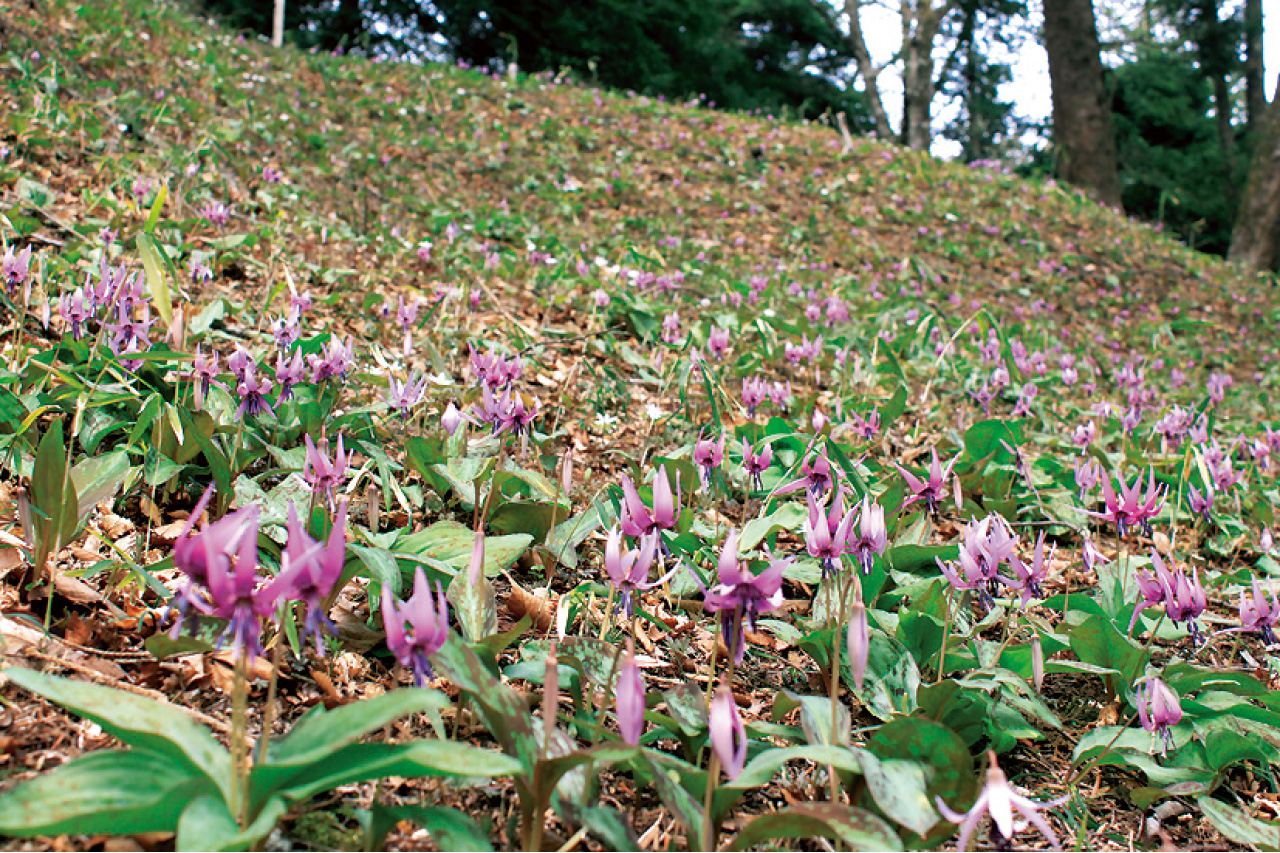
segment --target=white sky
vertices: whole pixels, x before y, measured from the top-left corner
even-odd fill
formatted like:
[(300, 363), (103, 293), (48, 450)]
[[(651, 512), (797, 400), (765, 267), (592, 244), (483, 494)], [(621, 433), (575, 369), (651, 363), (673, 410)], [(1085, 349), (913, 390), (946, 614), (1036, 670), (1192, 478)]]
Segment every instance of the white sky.
[[(1052, 113), (1047, 55), (1036, 37), (1027, 37), (1013, 61), (1013, 81), (1002, 87), (1001, 95), (1014, 102), (1016, 115), (1035, 120), (1044, 120)], [(862, 23), (870, 51), (876, 64), (888, 62), (901, 48), (901, 20), (898, 13), (876, 3), (863, 10)], [(1276, 97), (1277, 77), (1280, 73), (1280, 2), (1264, 2), (1264, 66), (1267, 92), (1270, 98)], [(880, 77), (880, 90), (886, 111), (896, 130), (901, 116), (902, 83), (899, 67), (890, 67)], [(933, 103), (933, 122), (936, 134), (954, 114), (939, 96)], [(953, 157), (959, 154), (959, 144), (936, 135), (932, 153), (944, 157)], [(1094, 1), (1099, 14), (1099, 26), (1104, 27), (1103, 9), (1128, 5), (1110, 0)], [(1037, 7), (1031, 23), (1032, 32), (1038, 32), (1042, 17)], [(940, 63), (944, 55), (941, 49), (935, 58)], [(1228, 3), (1228, 10), (1237, 4)]]

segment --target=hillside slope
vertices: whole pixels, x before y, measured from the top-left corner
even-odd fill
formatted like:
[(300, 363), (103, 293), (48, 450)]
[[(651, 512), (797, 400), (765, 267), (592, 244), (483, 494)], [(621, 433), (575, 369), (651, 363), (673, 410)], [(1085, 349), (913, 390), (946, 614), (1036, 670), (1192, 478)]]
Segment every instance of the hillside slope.
[[(1280, 575), (1269, 530), (1276, 527), (1280, 308), (1274, 278), (1248, 277), (1060, 186), (947, 163), (871, 139), (844, 140), (832, 129), (605, 92), (569, 81), (301, 53), (227, 33), (170, 0), (0, 0), (0, 237), (11, 250), (0, 340), (0, 524), (0, 626), (7, 663), (63, 669), (193, 708), (201, 722), (225, 735), (233, 668), (213, 629), (166, 646), (167, 603), (188, 584), (174, 549), (206, 484), (217, 486), (211, 510), (262, 513), (261, 569), (284, 572), (287, 505), (306, 506), (315, 533), (350, 499), (341, 587), (322, 599), (337, 628), (324, 659), (283, 631), (271, 634), (280, 686), (277, 735), (311, 706), (347, 706), (407, 684), (422, 662), (392, 655), (384, 629), (382, 589), (408, 591), (418, 575), (449, 584), (453, 632), (499, 664), (519, 710), (541, 693), (550, 636), (582, 658), (561, 709), (569, 744), (601, 742), (606, 713), (579, 709), (583, 679), (609, 697), (625, 637), (635, 640), (650, 683), (648, 756), (674, 781), (650, 785), (651, 762), (601, 773), (601, 797), (557, 810), (558, 844), (589, 823), (592, 844), (698, 845), (707, 706), (730, 649), (706, 593), (742, 535), (741, 565), (787, 563), (744, 660), (726, 676), (748, 720), (752, 752), (822, 741), (811, 717), (827, 689), (847, 703), (858, 745), (897, 724), (894, 759), (919, 808), (845, 780), (844, 796), (896, 844), (945, 845), (954, 829), (930, 810), (937, 795), (967, 807), (988, 759), (1043, 798), (1075, 793), (1053, 825), (1098, 850), (1167, 843), (1227, 847), (1222, 814), (1274, 818), (1271, 766), (1280, 764), (1280, 661), (1260, 629), (1210, 635), (1249, 616), (1240, 594)], [(353, 809), (430, 800), (470, 814), (484, 841), (517, 848), (511, 780), (453, 785), (416, 778), (384, 788), (362, 780), (312, 812), (296, 803), (283, 821), (294, 836), (330, 849), (358, 843)], [(100, 729), (68, 743), (69, 718), (0, 681), (16, 716), (0, 756), (7, 793), (47, 763), (108, 745)], [(679, 569), (659, 585), (609, 583), (606, 533), (628, 505), (621, 473), (654, 508), (648, 542)], [(835, 597), (855, 588), (872, 620), (869, 680), (829, 668)], [(887, 512), (883, 541), (832, 556), (813, 544), (821, 500)], [(781, 804), (826, 800), (828, 765), (764, 780), (725, 821), (725, 837)], [(1188, 702), (1171, 756), (1134, 723), (1147, 679), (1160, 672)], [(952, 580), (961, 544), (1004, 530), (1005, 576)], [(1157, 616), (1150, 575), (1160, 554), (1208, 592)], [(453, 738), (506, 749), (512, 731), (453, 707)], [(66, 535), (47, 533), (68, 510), (40, 479), (68, 462), (81, 479)], [(439, 659), (442, 703), (481, 691)], [(915, 724), (944, 732), (952, 774), (910, 733)], [(348, 468), (326, 480), (313, 461), (343, 437)], [(439, 732), (422, 714), (385, 729), (397, 741)], [(1186, 804), (1151, 837), (1148, 806), (1162, 800)], [(662, 486), (673, 486), (678, 507), (665, 527), (656, 520)], [(428, 844), (404, 824), (390, 836), (397, 850)], [(1045, 570), (1015, 595), (1018, 558)], [(110, 308), (76, 305), (108, 284)], [(642, 618), (615, 618), (618, 589)], [(929, 481), (920, 470), (941, 456), (948, 472)], [(682, 696), (697, 712), (675, 721)]]

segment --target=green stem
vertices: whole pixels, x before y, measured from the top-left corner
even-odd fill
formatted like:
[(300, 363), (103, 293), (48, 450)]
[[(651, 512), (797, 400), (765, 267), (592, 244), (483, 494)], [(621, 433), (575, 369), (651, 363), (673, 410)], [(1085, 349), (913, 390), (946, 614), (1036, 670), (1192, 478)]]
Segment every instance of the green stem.
[(717, 785), (720, 769), (718, 756), (713, 750), (710, 757), (704, 801), (703, 828), (702, 833), (703, 837), (702, 841), (704, 850), (712, 851), (716, 850), (717, 838), (716, 823), (713, 818), (713, 804), (714, 792)]
[(247, 826), (248, 798), (247, 692), (248, 657), (242, 652), (235, 662), (233, 681), (230, 745), (232, 762), (232, 770), (230, 811), (241, 828)]

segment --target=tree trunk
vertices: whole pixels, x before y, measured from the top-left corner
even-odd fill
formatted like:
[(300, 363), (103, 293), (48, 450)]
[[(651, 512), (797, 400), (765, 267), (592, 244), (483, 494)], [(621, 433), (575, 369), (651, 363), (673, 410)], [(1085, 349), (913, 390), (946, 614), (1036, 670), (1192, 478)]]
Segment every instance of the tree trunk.
[(285, 5), (285, 0), (274, 0), (272, 39), (272, 45), (277, 48), (282, 46), (283, 42), (283, 38)]
[(1052, 91), (1054, 136), (1060, 159), (1062, 177), (1066, 182), (1086, 189), (1102, 203), (1120, 206), (1120, 187), (1112, 119), (1100, 62), (1097, 32), (1091, 0), (1052, 0), (1044, 4), (1045, 20), (1044, 38), (1049, 60)]
[(1265, 91), (1263, 57), (1263, 29), (1262, 0), (1246, 0), (1244, 12), (1245, 46), (1244, 73), (1246, 85), (1247, 109), (1247, 122), (1250, 130), (1258, 130), (1267, 104)]
[(932, 0), (902, 0), (901, 5), (903, 36), (903, 74), (904, 86), (903, 117), (901, 137), (904, 144), (914, 149), (928, 151), (931, 144), (931, 104), (935, 92), (934, 69), (932, 50), (942, 19), (949, 9), (945, 4), (940, 8), (934, 8)]
[(1275, 268), (1280, 261), (1280, 98), (1275, 98), (1263, 114), (1255, 143), (1254, 155), (1247, 183), (1239, 205), (1228, 256), (1229, 260), (1259, 271)]
[(860, 13), (863, 3), (858, 0), (844, 0), (843, 13), (848, 17), (850, 34), (849, 39), (857, 72), (863, 80), (868, 107), (874, 121), (877, 135), (887, 141), (893, 139), (893, 132), (878, 89), (878, 78), (882, 69), (875, 66), (871, 58), (860, 23)]

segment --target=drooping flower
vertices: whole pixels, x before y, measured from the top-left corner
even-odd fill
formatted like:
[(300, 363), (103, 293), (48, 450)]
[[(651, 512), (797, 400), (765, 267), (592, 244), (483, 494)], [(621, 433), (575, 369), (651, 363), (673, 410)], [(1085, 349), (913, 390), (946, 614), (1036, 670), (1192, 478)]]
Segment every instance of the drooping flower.
[(1267, 581), (1272, 600), (1268, 601), (1256, 576), (1251, 582), (1251, 594), (1241, 590), (1238, 614), (1242, 625), (1228, 629), (1220, 633), (1251, 632), (1260, 633), (1265, 643), (1269, 645), (1278, 642), (1273, 628), (1280, 620), (1280, 604), (1277, 600), (1273, 582)]
[(629, 620), (633, 614), (634, 592), (650, 589), (665, 582), (671, 575), (650, 583), (649, 574), (657, 549), (658, 537), (656, 533), (640, 537), (638, 549), (624, 550), (622, 530), (616, 527), (611, 530), (606, 539), (605, 560), (606, 572), (611, 583), (620, 595), (619, 608)]
[(619, 729), (623, 741), (637, 747), (644, 728), (645, 698), (644, 679), (636, 660), (634, 650), (634, 641), (629, 636), (627, 650), (620, 667), (615, 695), (615, 706)]
[(86, 301), (83, 287), (77, 287), (74, 292), (63, 294), (59, 303), (59, 313), (70, 327), (71, 333), (74, 340), (80, 340), (84, 333), (86, 324), (94, 315), (92, 304)]
[(272, 380), (263, 377), (258, 377), (254, 369), (251, 365), (245, 372), (243, 377), (237, 385), (237, 392), (242, 400), (236, 412), (236, 418), (242, 418), (246, 415), (258, 415), (265, 411), (274, 416), (275, 412), (267, 397), (273, 386)]
[(936, 448), (932, 448), (932, 459), (927, 480), (923, 480), (894, 462), (894, 466), (903, 477), (913, 496), (910, 500), (923, 500), (931, 515), (936, 515), (939, 506), (945, 497), (946, 483), (951, 476), (953, 467), (959, 459), (958, 455), (944, 466), (940, 465)]
[(821, 562), (823, 579), (835, 571), (840, 558), (848, 549), (848, 536), (856, 515), (856, 508), (850, 508), (846, 513), (841, 491), (836, 489), (830, 505), (825, 508), (817, 504), (811, 491), (806, 496), (809, 512), (802, 526), (808, 553)]
[(994, 598), (998, 590), (1001, 579), (998, 573), (1000, 565), (1012, 559), (1016, 552), (1017, 539), (1002, 516), (993, 513), (980, 521), (971, 522), (966, 526), (963, 540), (958, 553), (958, 567), (936, 560), (948, 582), (957, 590), (974, 590), (978, 592), (980, 604), (989, 611), (994, 605)]
[(1162, 507), (1165, 495), (1164, 488), (1156, 485), (1153, 468), (1149, 473), (1145, 492), (1140, 473), (1131, 485), (1126, 485), (1122, 477), (1116, 474), (1120, 489), (1119, 497), (1111, 483), (1111, 479), (1104, 475), (1101, 480), (1106, 508), (1104, 512), (1089, 511), (1090, 515), (1115, 523), (1120, 536), (1124, 536), (1128, 528), (1139, 527), (1147, 536), (1151, 534), (1151, 519), (1157, 515)]
[(1045, 535), (1043, 531), (1038, 537), (1030, 565), (1024, 563), (1014, 554), (1010, 555), (1007, 562), (1013, 573), (1013, 577), (1001, 576), (1000, 579), (1009, 590), (1018, 592), (1024, 608), (1034, 598), (1043, 598), (1042, 584), (1046, 576), (1055, 549), (1051, 549), (1047, 559), (1044, 552)]
[(227, 626), (218, 642), (231, 638), (232, 656), (255, 655), (260, 652), (261, 620), (275, 611), (280, 591), (262, 583), (258, 573), (257, 544), (260, 511), (256, 505), (249, 505), (207, 525), (196, 535), (191, 532), (213, 494), (213, 486), (209, 485), (180, 533), (173, 550), (174, 565), (189, 578), (189, 586), (178, 594), (178, 601), (175, 605), (179, 615), (174, 627), (174, 635), (180, 632), (188, 603), (203, 613), (227, 620)]
[(654, 478), (652, 511), (645, 504), (634, 484), (624, 472), (621, 477), (624, 497), (621, 507), (619, 522), (624, 533), (635, 538), (659, 531), (673, 529), (680, 514), (679, 496), (672, 493), (669, 479), (664, 465), (660, 465)]
[(819, 452), (806, 457), (801, 467), (800, 477), (778, 488), (774, 494), (785, 494), (802, 489), (815, 496), (821, 498), (832, 485), (831, 462)]
[(388, 392), (386, 400), (391, 407), (399, 410), (402, 420), (407, 419), (410, 409), (422, 402), (425, 398), (427, 377), (418, 378), (416, 374), (411, 374), (408, 379), (402, 382), (393, 377), (388, 377)]
[(1139, 685), (1134, 696), (1134, 701), (1142, 727), (1153, 734), (1153, 745), (1157, 736), (1161, 741), (1161, 754), (1165, 755), (1170, 747), (1174, 746), (1171, 728), (1180, 722), (1183, 714), (1177, 694), (1158, 677), (1152, 677)]
[(295, 350), (291, 359), (283, 352), (278, 353), (275, 369), (276, 382), (280, 385), (278, 398), (281, 403), (293, 397), (293, 387), (303, 381), (305, 377), (305, 366), (301, 350)]
[(435, 597), (420, 566), (415, 573), (413, 596), (403, 602), (397, 600), (385, 583), (382, 590), (382, 612), (388, 647), (401, 665), (412, 669), (416, 686), (424, 687), (433, 676), (429, 656), (439, 651), (448, 639), (448, 606), (441, 583), (435, 582)]
[(346, 551), (345, 535), (348, 509), (348, 504), (345, 500), (340, 503), (327, 543), (323, 543), (313, 540), (299, 520), (296, 508), (291, 500), (288, 505), (287, 540), (280, 571), (269, 588), (278, 600), (293, 599), (305, 602), (308, 614), (303, 626), (301, 638), (314, 637), (317, 654), (323, 655), (322, 634), (336, 631), (324, 610), (323, 601), (332, 591), (343, 570)]
[(348, 458), (344, 448), (342, 434), (338, 436), (336, 449), (330, 458), (328, 440), (322, 436), (318, 447), (312, 440), (308, 433), (304, 436), (305, 454), (302, 476), (312, 492), (324, 494), (331, 504), (334, 492), (345, 481)]
[(742, 456), (744, 469), (751, 478), (752, 487), (759, 492), (763, 490), (762, 474), (770, 467), (772, 459), (772, 449), (770, 444), (765, 443), (759, 452), (753, 451), (747, 440), (742, 438)]
[(723, 635), (730, 654), (736, 663), (741, 663), (745, 650), (745, 630), (754, 631), (759, 614), (771, 611), (782, 605), (782, 588), (783, 574), (792, 558), (773, 559), (764, 571), (755, 576), (745, 564), (740, 562), (738, 552), (738, 532), (731, 529), (722, 547), (717, 566), (719, 583), (706, 592), (704, 605), (707, 612), (719, 613)]
[(693, 461), (698, 467), (703, 492), (710, 491), (713, 472), (720, 467), (723, 462), (726, 440), (723, 434), (718, 441), (711, 439), (699, 439), (696, 443), (693, 450)]
[(729, 686), (723, 683), (716, 689), (709, 713), (709, 731), (711, 744), (720, 764), (731, 781), (740, 775), (745, 764), (747, 749), (747, 736), (733, 695)]
[(887, 547), (887, 532), (883, 508), (867, 494), (859, 506), (859, 513), (857, 537), (848, 541), (848, 550), (856, 559), (864, 574), (870, 573), (876, 556), (883, 555)]
[(961, 814), (951, 810), (940, 797), (936, 799), (937, 807), (947, 820), (960, 825), (960, 834), (957, 844), (958, 851), (967, 851), (974, 831), (985, 813), (991, 816), (991, 846), (996, 849), (1006, 849), (1015, 833), (1014, 812), (1018, 813), (1042, 833), (1054, 849), (1059, 849), (1059, 844), (1055, 833), (1041, 812), (1061, 805), (1069, 799), (1069, 795), (1046, 802), (1033, 801), (1015, 791), (998, 765), (994, 751), (988, 751), (989, 765), (984, 786), (977, 800), (968, 812)]
[(742, 401), (747, 410), (748, 417), (754, 417), (756, 410), (764, 401), (768, 393), (768, 386), (763, 378), (756, 376), (744, 378), (742, 386)]
[(25, 282), (30, 272), (30, 262), (32, 255), (32, 245), (28, 244), (22, 251), (15, 254), (14, 247), (10, 244), (0, 261), (0, 277), (3, 281), (7, 292), (11, 297), (16, 292), (17, 288)]
[(731, 337), (728, 329), (721, 327), (713, 327), (708, 335), (707, 348), (710, 353), (717, 361), (722, 360), (730, 347), (731, 343)]

